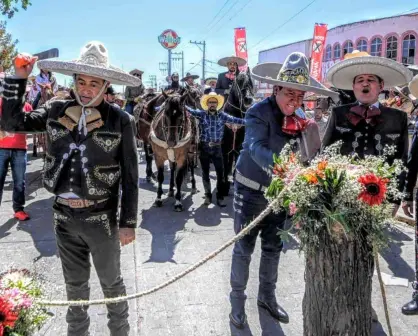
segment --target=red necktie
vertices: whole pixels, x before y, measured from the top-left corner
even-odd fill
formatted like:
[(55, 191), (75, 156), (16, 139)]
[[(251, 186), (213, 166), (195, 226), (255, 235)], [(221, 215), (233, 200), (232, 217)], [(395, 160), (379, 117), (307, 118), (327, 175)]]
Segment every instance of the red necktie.
[(294, 114), (289, 116), (284, 116), (282, 127), (283, 132), (291, 135), (295, 135), (299, 133), (305, 129), (307, 122), (306, 120)]

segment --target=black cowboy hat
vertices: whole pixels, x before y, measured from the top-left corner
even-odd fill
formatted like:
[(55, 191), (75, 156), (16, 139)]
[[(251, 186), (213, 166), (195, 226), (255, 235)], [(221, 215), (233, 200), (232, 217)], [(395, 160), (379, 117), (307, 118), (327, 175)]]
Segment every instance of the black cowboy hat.
[(194, 80), (199, 78), (199, 76), (197, 75), (192, 75), (189, 73), (187, 73), (185, 77), (180, 80), (183, 82), (184, 82), (188, 80), (190, 78), (192, 78)]

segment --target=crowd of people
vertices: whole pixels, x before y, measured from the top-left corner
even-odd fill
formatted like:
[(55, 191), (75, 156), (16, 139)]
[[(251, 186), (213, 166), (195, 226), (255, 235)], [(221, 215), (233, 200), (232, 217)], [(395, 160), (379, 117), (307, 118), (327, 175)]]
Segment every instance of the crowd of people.
[[(91, 42), (83, 48), (78, 61), (42, 60), (37, 63), (42, 72), (34, 78), (30, 76), (37, 59), (33, 58), (24, 66), (15, 66), (15, 75), (3, 78), (0, 154), (1, 192), (7, 171), (7, 163), (11, 162), (14, 183), (13, 204), (16, 219), (23, 220), (30, 218), (24, 211), (24, 170), (26, 166), (26, 141), (24, 133), (46, 132), (48, 143), (44, 172), (44, 187), (55, 196), (53, 210), (56, 239), (64, 274), (68, 300), (89, 299), (90, 255), (96, 268), (105, 298), (126, 295), (120, 268), (120, 247), (134, 242), (138, 219), (138, 162), (135, 124), (132, 117), (135, 106), (146, 91), (142, 83), (142, 71), (135, 69), (129, 73), (110, 66), (106, 47), (98, 42)], [(189, 113), (200, 121), (200, 159), (206, 204), (211, 204), (212, 192), (209, 176), (210, 163), (214, 164), (217, 177), (217, 205), (224, 207), (224, 163), (221, 149), (225, 124), (245, 126), (245, 136), (234, 172), (234, 229), (237, 234), (267, 207), (265, 192), (272, 179), (273, 154), (279, 154), (287, 143), (308, 162), (322, 149), (341, 140), (343, 155), (355, 153), (361, 158), (367, 155), (380, 156), (385, 145), (396, 146), (395, 157), (404, 161), (410, 171), (398, 188), (407, 195), (402, 204), (403, 211), (410, 216), (418, 166), (418, 141), (415, 133), (409, 152), (408, 117), (403, 111), (379, 103), (381, 91), (409, 83), (410, 95), (418, 95), (418, 77), (413, 78), (409, 69), (391, 60), (353, 51), (329, 70), (327, 79), (334, 87), (353, 91), (357, 101), (330, 109), (318, 101), (312, 112), (304, 107), (305, 93), (310, 92), (335, 99), (338, 94), (315, 81), (309, 76), (309, 61), (303, 53), (295, 52), (289, 55), (283, 64), (275, 63), (259, 64), (252, 69), (252, 77), (261, 82), (274, 85), (272, 95), (253, 105), (241, 119), (223, 112), (225, 102), (245, 60), (235, 56), (223, 58), (219, 63), (228, 69), (217, 78), (206, 79), (200, 110), (185, 106)], [(245, 305), (250, 263), (258, 235), (261, 239), (260, 281), (257, 304), (282, 324), (291, 321), (286, 311), (276, 300), (276, 285), (278, 278), (278, 266), (283, 246), (279, 233), (288, 218), (286, 213), (272, 213), (263, 219), (259, 226), (234, 245), (230, 277), (231, 323), (242, 329), (247, 323)], [(129, 335), (128, 302), (107, 305), (111, 335)], [(90, 322), (86, 307), (70, 307), (66, 316), (69, 335), (87, 335)], [(188, 73), (183, 79), (173, 72), (170, 84), (164, 89), (180, 93), (188, 86), (193, 86), (197, 76)], [(417, 278), (414, 284), (413, 299), (402, 308), (403, 314), (418, 314), (418, 254), (417, 250)], [(75, 87), (70, 91), (57, 86), (54, 73), (72, 74)], [(67, 94), (40, 105), (45, 89), (58, 96), (60, 91)], [(111, 84), (127, 86), (124, 97), (114, 91)], [(395, 214), (401, 204), (393, 204)], [(4, 145), (13, 137), (12, 146)]]

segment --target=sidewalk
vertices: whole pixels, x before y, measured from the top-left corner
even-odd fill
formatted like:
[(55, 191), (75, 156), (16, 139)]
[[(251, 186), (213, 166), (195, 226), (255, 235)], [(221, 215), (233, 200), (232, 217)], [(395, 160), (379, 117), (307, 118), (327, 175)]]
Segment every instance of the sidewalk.
[[(229, 325), (229, 276), (232, 247), (178, 282), (154, 294), (130, 302), (131, 335), (146, 336), (175, 336), (278, 335), (298, 336), (303, 335), (302, 301), (304, 290), (304, 260), (294, 240), (285, 245), (279, 268), (279, 277), (277, 293), (278, 301), (290, 314), (290, 323), (286, 325), (276, 324), (264, 311), (257, 308), (256, 302), (258, 287), (258, 271), (260, 252), (259, 241), (253, 257), (248, 288), (247, 311), (250, 329), (239, 331)], [(228, 206), (223, 209), (213, 205), (208, 208), (203, 205), (203, 189), (200, 176), (196, 176), (200, 193), (191, 196), (189, 186), (184, 191), (184, 213), (173, 212), (174, 199), (166, 200), (162, 208), (152, 208), (156, 193), (156, 187), (140, 179), (139, 226), (136, 242), (122, 249), (122, 270), (129, 294), (151, 288), (185, 269), (217, 248), (233, 236), (233, 214), (231, 197), (227, 198)], [(65, 290), (60, 263), (57, 254), (51, 219), (52, 195), (42, 189), (39, 176), (43, 160), (37, 158), (28, 167), (28, 186), (27, 209), (32, 217), (31, 221), (18, 223), (12, 218), (10, 175), (7, 179), (3, 201), (0, 211), (0, 271), (11, 265), (33, 269), (45, 276), (52, 299), (65, 299)], [(390, 251), (385, 251), (380, 258), (382, 272), (412, 281), (414, 272), (414, 254), (413, 227), (400, 225), (389, 233), (393, 241), (390, 245)], [(411, 288), (386, 286), (390, 313), (394, 336), (415, 336), (418, 329), (418, 317), (405, 317), (400, 312), (400, 308), (411, 296)], [(65, 308), (53, 308), (54, 316), (39, 335), (57, 336), (66, 334)], [(90, 307), (91, 321), (91, 335), (108, 335), (106, 309), (102, 306)], [(373, 305), (382, 324), (374, 324), (374, 335), (383, 335), (386, 327), (382, 303), (376, 275), (374, 276)], [(93, 268), (91, 286), (91, 298), (102, 298), (101, 290)], [(140, 176), (145, 177), (144, 161), (140, 162)], [(168, 173), (165, 180), (164, 191), (168, 189)]]

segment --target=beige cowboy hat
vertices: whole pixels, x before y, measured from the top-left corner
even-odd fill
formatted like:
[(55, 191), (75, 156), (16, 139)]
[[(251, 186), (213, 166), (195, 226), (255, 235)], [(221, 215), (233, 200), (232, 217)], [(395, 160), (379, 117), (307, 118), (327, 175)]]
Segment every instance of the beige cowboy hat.
[(209, 86), (214, 85), (215, 83), (215, 86), (217, 82), (217, 78), (213, 77), (212, 77), (205, 79), (205, 84)]
[(227, 67), (228, 63), (236, 63), (239, 67), (247, 64), (247, 61), (244, 59), (240, 57), (236, 56), (228, 56), (230, 57), (225, 57), (220, 59), (217, 63), (221, 66)]
[(409, 84), (408, 89), (409, 87), (410, 94), (410, 98), (413, 100), (417, 100), (418, 98), (418, 75), (416, 75)]
[(187, 73), (185, 77), (181, 79), (181, 82), (185, 82), (190, 78), (192, 78), (194, 80), (198, 79), (200, 77), (197, 75), (192, 75), (189, 73)]
[(335, 100), (339, 100), (339, 94), (326, 88), (326, 87), (309, 75), (309, 66), (307, 57), (303, 53), (297, 52), (293, 52), (288, 56), (283, 64), (277, 63), (262, 63), (255, 66), (250, 73), (255, 80), (266, 83), (303, 91), (310, 92), (333, 98)]
[(80, 57), (76, 60), (71, 61), (49, 60), (42, 60), (37, 62), (38, 68), (45, 70), (70, 76), (77, 74), (82, 74), (102, 79), (116, 85), (137, 86), (141, 84), (140, 79), (127, 73), (120, 69), (110, 65), (109, 60), (108, 51), (102, 43), (97, 41), (93, 41), (86, 44), (81, 50)]
[(203, 110), (208, 110), (208, 103), (207, 105), (208, 100), (212, 98), (212, 99), (215, 98), (218, 102), (217, 110), (221, 109), (224, 104), (224, 98), (223, 96), (218, 94), (215, 92), (210, 92), (202, 97), (200, 103)]
[(397, 86), (402, 86), (409, 82), (412, 78), (412, 72), (405, 66), (393, 60), (383, 57), (371, 56), (366, 52), (361, 52), (356, 50), (351, 53), (345, 55), (344, 60), (331, 67), (327, 73), (327, 81), (331, 83), (334, 87), (345, 90), (352, 90), (354, 79), (358, 76), (364, 74), (370, 74), (375, 75), (383, 79), (385, 88), (389, 88)]

